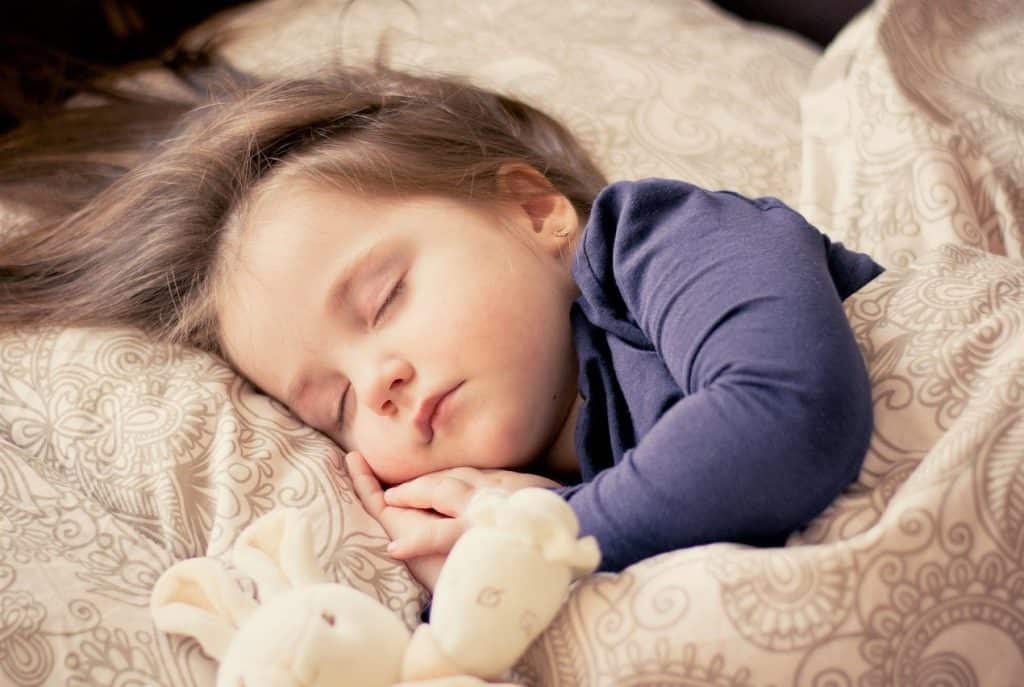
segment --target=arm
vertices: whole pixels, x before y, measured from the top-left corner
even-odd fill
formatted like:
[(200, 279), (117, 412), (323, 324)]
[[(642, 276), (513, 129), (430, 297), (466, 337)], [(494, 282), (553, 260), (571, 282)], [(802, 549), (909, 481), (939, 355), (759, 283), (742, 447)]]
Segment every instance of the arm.
[[(649, 341), (684, 394), (616, 465), (601, 472), (589, 483), (557, 489), (577, 511), (582, 533), (596, 535), (604, 555), (602, 570), (617, 570), (646, 557), (674, 549), (716, 541), (776, 544), (823, 509), (857, 475), (871, 430), (871, 399), (867, 373), (828, 269), (828, 240), (791, 210), (771, 199), (751, 201), (729, 193), (708, 193), (677, 181), (615, 185), (607, 198), (599, 199), (592, 222), (616, 222), (615, 242), (583, 242), (576, 275), (587, 294), (602, 289), (599, 299), (582, 303), (589, 320), (624, 319)], [(607, 274), (626, 275), (611, 286)]]

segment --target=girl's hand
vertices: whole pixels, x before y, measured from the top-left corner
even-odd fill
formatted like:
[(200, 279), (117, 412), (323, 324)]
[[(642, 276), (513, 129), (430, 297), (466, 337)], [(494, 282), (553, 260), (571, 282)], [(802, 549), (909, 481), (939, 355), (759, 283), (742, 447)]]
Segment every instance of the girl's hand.
[[(448, 516), (451, 520), (434, 521), (417, 528), (411, 529), (400, 537), (396, 535), (393, 543), (394, 551), (388, 550), (397, 558), (405, 559), (440, 553), (448, 553), (458, 537), (466, 528), (465, 524), (460, 524), (457, 528), (448, 524), (453, 520), (461, 523), (461, 518), (471, 498), (478, 488), (495, 487), (513, 491), (529, 487), (556, 487), (561, 485), (553, 480), (537, 475), (497, 469), (479, 469), (467, 467), (456, 467), (424, 475), (384, 491), (382, 496), (386, 506), (402, 509), (425, 509), (420, 512), (431, 512), (426, 509)], [(451, 538), (457, 529), (458, 534)]]
[[(414, 559), (406, 561), (412, 575), (421, 584), (433, 593), (437, 577), (449, 551), (464, 529), (462, 521), (427, 510), (386, 504), (380, 483), (360, 453), (352, 452), (344, 456), (356, 494), (366, 509), (383, 527), (392, 540), (387, 553), (398, 559)], [(401, 547), (395, 548), (395, 544), (405, 540), (428, 542), (427, 552), (406, 555)]]

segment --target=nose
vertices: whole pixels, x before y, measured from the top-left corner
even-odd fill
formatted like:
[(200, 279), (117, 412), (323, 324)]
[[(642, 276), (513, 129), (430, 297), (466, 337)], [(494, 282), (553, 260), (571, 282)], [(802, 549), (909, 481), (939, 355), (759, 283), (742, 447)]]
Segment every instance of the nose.
[(379, 362), (369, 374), (364, 396), (367, 404), (373, 412), (383, 415), (392, 415), (399, 406), (408, 406), (411, 401), (407, 397), (408, 382), (413, 378), (413, 369), (410, 363), (402, 358), (391, 357)]

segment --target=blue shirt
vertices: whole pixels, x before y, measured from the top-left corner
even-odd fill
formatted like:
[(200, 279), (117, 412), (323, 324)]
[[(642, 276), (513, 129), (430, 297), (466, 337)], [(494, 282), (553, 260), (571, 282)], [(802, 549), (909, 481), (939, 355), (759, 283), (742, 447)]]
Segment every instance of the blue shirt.
[(571, 268), (581, 294), (570, 310), (579, 365), (578, 389), (583, 401), (574, 432), (582, 483), (556, 489), (579, 515), (582, 535), (595, 535), (602, 550), (601, 570), (616, 571), (649, 556), (684, 547), (719, 541), (775, 546), (819, 513), (858, 475), (872, 428), (871, 390), (865, 366), (840, 302), (883, 271), (871, 258), (834, 243), (780, 201), (772, 198), (748, 199), (732, 192), (709, 192), (680, 181), (654, 178), (611, 184), (598, 195)]

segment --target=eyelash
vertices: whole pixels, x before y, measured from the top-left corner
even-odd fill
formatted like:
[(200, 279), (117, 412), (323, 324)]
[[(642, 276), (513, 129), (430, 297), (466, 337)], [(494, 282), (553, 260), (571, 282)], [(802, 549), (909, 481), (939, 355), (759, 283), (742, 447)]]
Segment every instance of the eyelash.
[(399, 279), (399, 280), (392, 289), (387, 297), (378, 310), (371, 325), (376, 326), (387, 309), (393, 304), (404, 288), (404, 279)]
[(344, 416), (344, 411), (345, 399), (348, 393), (351, 384), (349, 384), (344, 391), (338, 402), (337, 415), (335, 423), (338, 430), (340, 431), (342, 427)]

